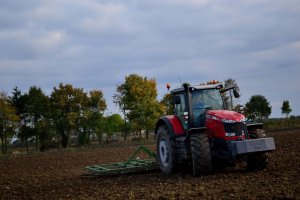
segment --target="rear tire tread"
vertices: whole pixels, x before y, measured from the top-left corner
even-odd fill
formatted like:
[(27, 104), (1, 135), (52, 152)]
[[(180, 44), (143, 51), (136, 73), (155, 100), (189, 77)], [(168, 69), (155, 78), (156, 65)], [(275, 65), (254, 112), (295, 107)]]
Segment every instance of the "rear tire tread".
[(209, 140), (205, 134), (196, 134), (190, 136), (191, 148), (192, 157), (193, 173), (194, 176), (209, 174), (212, 172), (212, 164), (210, 148)]

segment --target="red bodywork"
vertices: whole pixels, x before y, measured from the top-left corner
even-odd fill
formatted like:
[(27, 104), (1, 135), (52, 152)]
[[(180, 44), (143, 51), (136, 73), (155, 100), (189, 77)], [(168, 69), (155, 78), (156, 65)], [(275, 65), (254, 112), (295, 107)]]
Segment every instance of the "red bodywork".
[[(205, 122), (206, 130), (209, 138), (217, 138), (225, 140), (243, 140), (245, 139), (245, 135), (239, 136), (226, 137), (225, 132), (225, 131), (222, 120), (225, 120), (233, 122), (242, 122), (245, 117), (245, 116), (239, 113), (233, 111), (225, 110), (210, 110), (206, 112)], [(182, 123), (178, 116), (174, 115), (167, 115), (169, 116), (165, 116), (168, 120), (173, 128), (174, 134), (178, 136), (182, 136), (182, 135), (186, 134), (186, 132), (183, 127)]]
[(232, 121), (237, 122), (241, 122), (244, 120), (245, 116), (239, 113), (233, 111), (223, 110), (208, 110), (206, 114), (206, 126), (209, 139), (210, 138), (217, 138), (225, 140), (236, 140), (240, 139), (244, 140), (245, 139), (245, 135), (240, 136), (226, 137), (224, 128), (222, 120)]
[[(222, 120), (224, 120), (224, 119), (229, 121), (240, 122), (245, 118), (242, 114), (233, 111), (223, 110), (208, 110), (206, 114), (206, 130), (209, 138), (217, 138), (225, 140), (236, 140), (240, 139), (244, 140), (245, 139), (245, 135), (239, 136), (226, 137), (224, 128)], [(186, 134), (186, 132), (183, 127), (182, 123), (178, 116), (174, 115), (167, 115), (169, 116), (165, 116), (168, 120), (173, 128), (174, 134), (178, 136), (181, 136)]]
[(173, 128), (174, 134), (180, 136), (180, 135), (184, 135), (185, 133), (185, 131), (181, 122), (179, 118), (175, 115), (167, 115), (169, 116), (165, 116), (169, 121), (171, 125)]

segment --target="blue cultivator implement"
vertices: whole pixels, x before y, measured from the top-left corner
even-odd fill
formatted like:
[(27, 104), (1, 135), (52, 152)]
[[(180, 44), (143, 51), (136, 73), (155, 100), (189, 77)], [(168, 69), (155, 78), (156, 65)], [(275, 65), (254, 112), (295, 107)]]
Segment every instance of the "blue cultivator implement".
[[(94, 175), (111, 175), (118, 174), (131, 173), (144, 171), (158, 169), (159, 167), (157, 163), (156, 156), (156, 154), (147, 148), (143, 146), (140, 146), (129, 158), (126, 162), (113, 163), (109, 164), (97, 165), (91, 166), (87, 166), (86, 169), (90, 173)], [(145, 154), (147, 158), (142, 158), (140, 157), (145, 157)]]

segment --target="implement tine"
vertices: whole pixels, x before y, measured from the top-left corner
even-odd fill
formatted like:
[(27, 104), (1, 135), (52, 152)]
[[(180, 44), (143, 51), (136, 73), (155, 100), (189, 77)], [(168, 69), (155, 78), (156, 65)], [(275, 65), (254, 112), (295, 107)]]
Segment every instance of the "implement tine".
[[(87, 166), (86, 169), (90, 172), (97, 175), (123, 174), (124, 173), (138, 172), (143, 171), (157, 169), (158, 167), (156, 159), (156, 154), (149, 149), (143, 146), (140, 146), (128, 159), (126, 162), (113, 163), (109, 164), (97, 165), (91, 166)], [(144, 152), (149, 157), (146, 159), (137, 159), (137, 157), (140, 152)]]

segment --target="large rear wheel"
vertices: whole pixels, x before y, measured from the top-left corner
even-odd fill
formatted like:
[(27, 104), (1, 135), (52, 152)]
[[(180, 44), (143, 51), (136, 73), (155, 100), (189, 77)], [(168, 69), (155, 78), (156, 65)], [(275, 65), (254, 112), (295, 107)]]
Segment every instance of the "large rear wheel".
[(170, 135), (166, 126), (160, 126), (158, 129), (156, 137), (157, 157), (158, 161), (161, 171), (165, 174), (169, 174), (174, 173), (177, 167), (177, 155), (176, 151), (175, 142), (174, 141), (170, 139)]
[(203, 134), (196, 134), (190, 136), (191, 149), (192, 157), (193, 175), (196, 176), (202, 175), (209, 174), (212, 172), (212, 164), (210, 146), (209, 141), (207, 135)]

